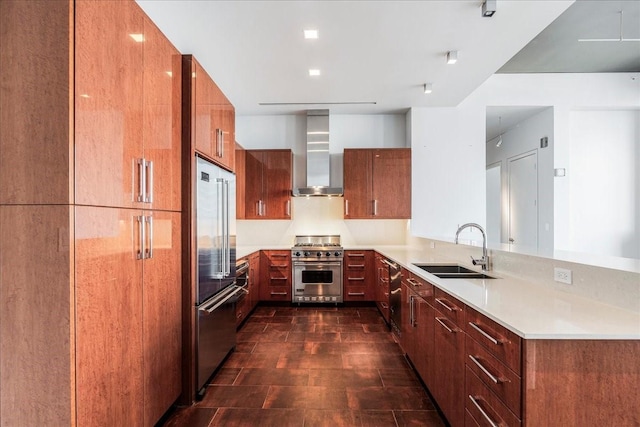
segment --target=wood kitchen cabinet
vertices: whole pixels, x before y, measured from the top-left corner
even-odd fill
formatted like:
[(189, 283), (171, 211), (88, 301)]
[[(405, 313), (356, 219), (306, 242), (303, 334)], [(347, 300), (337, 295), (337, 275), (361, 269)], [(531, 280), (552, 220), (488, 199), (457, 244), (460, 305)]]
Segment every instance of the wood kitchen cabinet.
[[(79, 425), (94, 425), (104, 423), (111, 425), (153, 425), (179, 396), (181, 388), (180, 360), (181, 356), (180, 253), (174, 249), (180, 247), (180, 213), (79, 206), (76, 210), (76, 302), (77, 306), (76, 337), (77, 418)], [(153, 222), (153, 237), (149, 233), (151, 227), (150, 217)], [(143, 405), (137, 403), (141, 395), (145, 401)], [(138, 259), (144, 255), (151, 258)]]
[[(180, 77), (180, 55), (134, 1), (24, 2), (0, 1), (0, 51), (4, 84), (0, 88), (0, 110), (4, 112), (0, 140), (2, 184), (0, 194), (2, 273), (0, 277), (0, 404), (3, 425), (154, 425), (178, 398), (181, 388), (181, 222)], [(32, 261), (28, 266), (10, 253)]]
[(76, 1), (75, 6), (75, 118), (74, 148), (75, 152), (75, 195), (77, 204), (151, 209), (180, 210), (180, 76), (179, 53), (134, 2), (106, 1), (102, 2)]
[(261, 252), (261, 256), (260, 269), (261, 273), (260, 288), (260, 300), (265, 301), (292, 301), (292, 275), (291, 252), (288, 250), (266, 250)]
[(251, 311), (256, 307), (256, 306), (260, 300), (260, 290), (261, 272), (260, 251), (252, 253), (253, 254), (249, 255), (250, 269), (249, 286), (250, 284), (250, 295), (249, 293)]
[(245, 219), (291, 219), (292, 170), (293, 160), (292, 150), (287, 149), (281, 150), (248, 150), (244, 151), (245, 183), (244, 193), (245, 197)]
[(183, 79), (183, 92), (187, 93), (189, 102), (183, 103), (183, 126), (189, 127), (193, 146), (198, 153), (226, 169), (234, 172), (235, 166), (235, 111), (234, 107), (200, 64), (192, 55), (184, 55), (182, 72), (187, 76), (192, 77)]
[(465, 384), (465, 363), (464, 304), (437, 288), (435, 292), (434, 317), (434, 344), (433, 363), (435, 367), (432, 380), (431, 392), (451, 426), (460, 426), (464, 425), (465, 403), (463, 399), (463, 392)]
[(399, 148), (397, 149), (344, 149), (344, 219), (409, 219), (411, 215), (411, 149)]
[(375, 301), (376, 289), (375, 262), (374, 251), (368, 250), (344, 250), (343, 289), (343, 298), (345, 302), (350, 301)]

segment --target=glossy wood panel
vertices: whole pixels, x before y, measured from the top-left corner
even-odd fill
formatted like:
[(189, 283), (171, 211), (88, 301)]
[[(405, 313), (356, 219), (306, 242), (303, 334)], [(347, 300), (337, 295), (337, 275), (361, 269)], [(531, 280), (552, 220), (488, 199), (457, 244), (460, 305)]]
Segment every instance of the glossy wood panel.
[(372, 192), (372, 197), (376, 204), (376, 211), (374, 217), (379, 218), (404, 219), (411, 219), (411, 149), (380, 149), (372, 152), (372, 175), (373, 179)]
[(142, 211), (96, 207), (76, 207), (76, 290), (76, 337), (77, 419), (78, 425), (143, 425), (143, 419), (143, 312), (142, 307), (143, 301), (142, 285), (143, 261), (135, 259), (141, 249), (138, 217)]
[(245, 219), (261, 219), (260, 204), (265, 202), (263, 192), (265, 185), (263, 181), (263, 151), (257, 150), (246, 150), (245, 155)]
[(148, 179), (148, 185), (153, 184), (153, 201), (148, 207), (179, 212), (181, 208), (180, 194), (181, 188), (180, 176), (181, 172), (181, 72), (180, 54), (150, 19), (145, 16), (144, 28), (143, 109), (143, 157), (153, 162), (153, 179)]
[[(485, 383), (486, 387), (502, 400), (516, 416), (521, 417), (521, 378), (471, 337), (467, 334), (466, 339), (466, 349), (465, 362), (469, 370), (473, 372)], [(495, 381), (488, 375), (492, 375), (497, 381)], [(470, 357), (474, 357), (475, 363)], [(478, 366), (479, 363), (482, 367)]]
[(260, 291), (260, 300), (267, 301), (291, 301), (291, 292), (292, 276), (290, 251), (286, 250), (270, 250), (261, 252), (261, 263), (260, 270), (261, 274)]
[(214, 157), (213, 152), (213, 140), (214, 136), (211, 124), (211, 109), (210, 100), (213, 96), (212, 92), (213, 82), (204, 69), (193, 57), (192, 59), (192, 76), (195, 83), (194, 97), (195, 101), (195, 111), (190, 119), (195, 121), (195, 128), (194, 141), (192, 142), (193, 148), (206, 156), (210, 158)]
[(76, 4), (75, 83), (75, 128), (76, 204), (124, 207), (143, 206), (137, 202), (139, 179), (137, 160), (143, 157), (142, 134), (143, 43), (135, 40), (133, 35), (142, 36), (144, 32), (143, 13), (134, 1), (99, 1), (77, 0)]
[(272, 219), (291, 219), (291, 213), (292, 176), (293, 160), (292, 150), (270, 150), (266, 151), (263, 160), (264, 167), (263, 171), (264, 177), (264, 186), (263, 191), (265, 195), (266, 205), (265, 217)]
[(578, 426), (633, 426), (640, 425), (640, 408), (638, 400), (638, 386), (640, 382), (640, 341), (580, 340), (525, 340), (523, 350), (525, 359), (523, 379), (524, 395), (524, 424), (530, 427), (555, 425)]
[(74, 247), (73, 236), (73, 212), (69, 206), (0, 206), (0, 315), (0, 410), (2, 426), (75, 425), (74, 402), (75, 360), (73, 280)]
[(235, 157), (236, 185), (236, 219), (245, 219), (246, 217), (245, 213), (246, 197), (246, 172), (245, 157), (246, 151), (240, 145), (236, 144)]
[(375, 273), (375, 266), (374, 251), (368, 251), (356, 250), (354, 251), (344, 251), (343, 282), (343, 286), (344, 290), (343, 295), (344, 301), (375, 301), (376, 288)]
[(182, 388), (181, 377), (182, 348), (181, 251), (181, 214), (176, 212), (147, 211), (143, 213), (152, 219), (153, 236), (149, 243), (152, 248), (152, 257), (143, 261), (143, 306), (144, 384), (144, 406), (145, 412), (144, 425), (154, 425), (179, 397)]
[(434, 364), (433, 383), (430, 390), (438, 404), (451, 426), (463, 426), (465, 404), (463, 399), (464, 381), (464, 363), (465, 335), (463, 329), (437, 309), (434, 312)]
[[(499, 398), (495, 396), (479, 378), (467, 367), (465, 375), (465, 391), (464, 396), (466, 409), (480, 426), (489, 427), (496, 425), (502, 426), (517, 427), (521, 425), (521, 420), (509, 410)], [(564, 425), (552, 423), (548, 426), (555, 425)], [(470, 400), (474, 399), (475, 403)]]
[(67, 204), (73, 202), (72, 128), (73, 110), (70, 105), (73, 68), (72, 5), (70, 1), (4, 1), (0, 2), (0, 97), (0, 204)]
[(373, 215), (372, 194), (371, 156), (370, 150), (354, 149), (344, 149), (344, 170), (343, 174), (344, 178), (344, 215), (345, 219), (369, 218)]
[(260, 292), (259, 294), (261, 277), (260, 270), (260, 252), (256, 252), (249, 255), (250, 269), (249, 283), (250, 289), (250, 294), (249, 294), (251, 310), (255, 308), (260, 299)]
[[(522, 339), (514, 333), (469, 307), (467, 306), (465, 316), (465, 325), (466, 333), (476, 341), (482, 345), (517, 374), (521, 375), (521, 347)], [(494, 338), (498, 343), (497, 345), (475, 328), (479, 328), (485, 333)], [(471, 322), (475, 327), (471, 326)]]

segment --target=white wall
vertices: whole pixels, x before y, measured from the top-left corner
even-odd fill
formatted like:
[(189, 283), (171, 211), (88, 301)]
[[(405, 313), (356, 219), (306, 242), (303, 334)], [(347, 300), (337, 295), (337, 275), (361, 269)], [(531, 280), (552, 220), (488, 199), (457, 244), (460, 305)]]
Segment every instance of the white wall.
[[(466, 102), (455, 108), (413, 108), (410, 112), (411, 128), (410, 141), (412, 149), (412, 234), (421, 237), (431, 237), (439, 240), (452, 241), (459, 225), (469, 222), (485, 225), (485, 167), (484, 162), (485, 140), (477, 137), (484, 135), (485, 127), (484, 106)], [(481, 240), (480, 233), (470, 234), (465, 233), (461, 234), (461, 239)]]
[[(408, 220), (343, 220), (343, 198), (299, 198), (293, 198), (292, 209), (292, 220), (242, 220), (237, 222), (237, 245), (246, 246), (292, 245), (295, 234), (341, 234), (343, 246), (364, 245), (400, 245), (406, 243)], [(398, 148), (407, 146), (405, 113), (384, 115), (330, 115), (331, 186), (343, 187), (343, 148)], [(306, 185), (306, 114), (293, 115), (236, 116), (236, 141), (246, 149), (264, 149), (291, 148), (294, 154), (294, 188)]]
[[(571, 111), (583, 109), (640, 109), (640, 76), (636, 73), (615, 73), (609, 74), (494, 74), (456, 108), (428, 108), (412, 110), (411, 125), (411, 142), (414, 153), (414, 161), (427, 158), (427, 165), (434, 168), (421, 168), (418, 178), (414, 173), (412, 201), (414, 206), (412, 230), (417, 236), (448, 240), (453, 238), (452, 225), (462, 218), (484, 222), (484, 175), (484, 155), (477, 147), (484, 147), (486, 106), (553, 106), (554, 168), (569, 168), (571, 149)], [(570, 240), (571, 217), (570, 208), (571, 191), (569, 174), (565, 179), (554, 179), (554, 239), (556, 247), (564, 248)], [(434, 160), (428, 157), (432, 154), (450, 155), (449, 159), (443, 159), (444, 165), (434, 165)], [(452, 200), (452, 194), (469, 197), (469, 201)], [(448, 202), (439, 206), (437, 197), (442, 198)], [(452, 148), (439, 148), (443, 144), (453, 144)], [(465, 148), (476, 152), (474, 158)], [(439, 182), (439, 188), (433, 188), (433, 182)], [(446, 216), (456, 217), (454, 222)]]
[(571, 178), (570, 185), (570, 215), (572, 219), (567, 250), (581, 252), (586, 248), (592, 248), (592, 253), (630, 258), (640, 258), (640, 110), (634, 111), (571, 111), (570, 116), (570, 144), (571, 156), (567, 172)]
[[(502, 134), (503, 142), (499, 148), (495, 146), (496, 139), (487, 142), (486, 149), (486, 166), (499, 162), (502, 166), (502, 204), (508, 204), (508, 160), (523, 153), (533, 151), (537, 151), (538, 170), (538, 253), (552, 257), (554, 248), (554, 165), (554, 136), (553, 108), (548, 108), (519, 123)], [(505, 244), (508, 237), (508, 209), (503, 208), (502, 235)], [(540, 138), (548, 136), (548, 146), (540, 149)]]

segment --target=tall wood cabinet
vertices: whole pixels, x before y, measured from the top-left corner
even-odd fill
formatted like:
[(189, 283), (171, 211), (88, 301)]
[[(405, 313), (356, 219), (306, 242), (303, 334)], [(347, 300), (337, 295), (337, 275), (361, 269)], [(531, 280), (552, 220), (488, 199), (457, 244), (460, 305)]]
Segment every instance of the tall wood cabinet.
[(344, 219), (409, 219), (411, 215), (411, 149), (397, 148), (399, 149), (344, 149)]
[(244, 219), (291, 219), (292, 170), (293, 160), (292, 150), (287, 149), (279, 150), (245, 150), (244, 155), (244, 164), (245, 172), (244, 185), (245, 203), (244, 208), (245, 212)]
[(181, 335), (180, 278), (180, 115), (179, 54), (134, 1), (23, 2), (0, 1), (0, 65), (2, 69), (0, 131), (0, 254), (2, 274), (0, 281), (0, 419), (3, 425), (154, 425), (180, 394)]
[(183, 61), (183, 74), (192, 77), (183, 81), (183, 92), (189, 94), (190, 102), (187, 106), (191, 109), (190, 113), (184, 115), (185, 122), (183, 126), (190, 127), (192, 133), (191, 137), (195, 147), (195, 151), (226, 169), (233, 171), (235, 167), (235, 108), (196, 59), (191, 55), (185, 55)]

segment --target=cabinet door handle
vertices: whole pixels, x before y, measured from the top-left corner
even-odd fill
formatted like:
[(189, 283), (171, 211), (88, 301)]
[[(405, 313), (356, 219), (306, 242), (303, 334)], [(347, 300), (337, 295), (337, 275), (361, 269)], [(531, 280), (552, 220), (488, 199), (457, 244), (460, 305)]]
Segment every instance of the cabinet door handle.
[(347, 280), (350, 281), (363, 281), (366, 279), (363, 277), (348, 277)]
[(349, 216), (349, 201), (345, 199), (345, 216)]
[(474, 405), (480, 412), (485, 419), (490, 425), (492, 427), (498, 427), (499, 425), (498, 423), (494, 422), (486, 412), (480, 405), (478, 401), (471, 395), (468, 396), (468, 397)]
[(446, 319), (435, 317), (435, 320), (445, 328), (448, 332), (452, 333), (456, 333), (459, 331), (458, 329), (454, 327), (453, 329), (448, 327), (448, 326), (442, 321)]
[(270, 254), (270, 257), (277, 258), (285, 258), (289, 256), (285, 254), (284, 254)]
[(270, 280), (288, 280), (288, 278), (284, 277), (269, 277)]
[[(454, 305), (450, 305), (446, 299), (437, 298), (434, 300), (444, 307), (449, 311), (453, 312), (454, 311), (461, 311), (461, 309)], [(447, 301), (447, 303), (446, 303), (442, 301)]]
[(385, 259), (382, 259), (382, 262), (386, 264), (390, 267), (395, 269), (396, 267), (397, 269), (397, 264), (391, 262)]
[(359, 257), (364, 258), (364, 253), (350, 253), (346, 255), (349, 257)]
[(377, 200), (373, 200), (373, 215), (376, 216), (377, 214)]
[(138, 171), (139, 179), (138, 184), (138, 192), (137, 201), (145, 203), (146, 187), (146, 162), (144, 158), (139, 158), (141, 159), (137, 159)]
[(401, 288), (398, 288), (390, 292), (391, 295), (394, 295), (400, 292), (401, 292)]
[(406, 281), (412, 285), (412, 286), (417, 287), (421, 286), (421, 283), (417, 282), (415, 279), (411, 278), (407, 278)]
[(363, 268), (366, 266), (363, 264), (347, 264), (347, 267), (350, 268)]
[(502, 379), (494, 376), (494, 375), (490, 373), (486, 367), (484, 367), (477, 358), (470, 354), (468, 356), (474, 363), (490, 380), (496, 384), (501, 383), (506, 381)]
[(154, 176), (153, 169), (153, 161), (145, 161), (148, 172), (144, 179), (149, 181), (145, 183), (147, 193), (146, 194), (146, 200), (144, 200), (148, 203), (153, 203), (153, 174)]
[(500, 345), (504, 343), (504, 341), (502, 340), (497, 339), (493, 337), (487, 333), (481, 328), (476, 324), (472, 322), (468, 322), (469, 325), (474, 329), (480, 333), (486, 338), (494, 344), (496, 345)]
[(146, 258), (150, 259), (153, 258), (153, 218), (150, 214), (149, 216), (146, 216), (146, 220), (149, 226), (148, 240), (149, 244), (146, 253)]
[(381, 302), (381, 305), (383, 309), (387, 309), (389, 308), (388, 304), (387, 304), (383, 302)]
[(414, 324), (414, 296), (412, 295), (410, 295), (409, 305), (410, 311), (409, 309), (410, 320), (410, 324), (413, 328)]
[(287, 200), (286, 205), (286, 214), (287, 216), (291, 216), (291, 201), (289, 200)]
[(286, 296), (287, 294), (287, 292), (270, 292), (270, 295), (275, 296)]
[(366, 294), (363, 292), (348, 292), (348, 295), (351, 296), (363, 296)]
[(224, 157), (224, 145), (225, 141), (224, 132), (221, 128), (220, 133), (221, 137), (220, 150), (220, 157)]
[(136, 259), (143, 259), (145, 256), (145, 226), (144, 222), (145, 222), (144, 216), (136, 216), (139, 226), (139, 249), (137, 252)]

